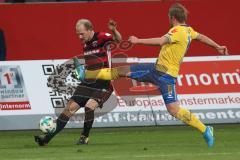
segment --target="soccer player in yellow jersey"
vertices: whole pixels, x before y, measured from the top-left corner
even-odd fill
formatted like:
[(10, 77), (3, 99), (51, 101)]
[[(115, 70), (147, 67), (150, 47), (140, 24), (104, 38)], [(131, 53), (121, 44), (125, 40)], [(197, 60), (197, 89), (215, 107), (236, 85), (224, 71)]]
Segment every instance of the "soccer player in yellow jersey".
[(170, 31), (166, 34), (159, 38), (140, 39), (134, 36), (129, 37), (129, 41), (134, 44), (150, 45), (161, 46), (160, 54), (155, 64), (136, 64), (128, 66), (122, 66), (114, 68), (107, 68), (93, 71), (85, 70), (83, 66), (76, 69), (79, 79), (83, 80), (86, 79), (98, 79), (111, 80), (116, 79), (120, 77), (128, 77), (143, 82), (149, 82), (155, 84), (159, 89), (162, 95), (167, 109), (170, 114), (178, 119), (191, 126), (198, 129), (202, 133), (205, 140), (208, 146), (212, 147), (214, 143), (213, 127), (209, 126), (205, 126), (199, 119), (186, 109), (181, 107), (178, 101), (175, 87), (176, 81), (179, 71), (180, 65), (185, 55), (192, 40), (197, 40), (206, 44), (216, 49), (220, 54), (224, 55), (228, 55), (228, 52), (226, 46), (221, 46), (206, 36), (197, 32), (192, 28), (186, 24), (187, 15), (187, 11), (183, 5), (177, 3), (171, 6), (168, 14), (171, 27)]

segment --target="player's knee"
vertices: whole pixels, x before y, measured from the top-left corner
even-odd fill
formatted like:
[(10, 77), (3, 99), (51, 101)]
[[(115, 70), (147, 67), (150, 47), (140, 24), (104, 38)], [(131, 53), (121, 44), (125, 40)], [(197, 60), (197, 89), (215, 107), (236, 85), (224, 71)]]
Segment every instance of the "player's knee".
[(166, 104), (166, 107), (169, 113), (173, 116), (175, 116), (178, 112), (180, 108), (180, 107), (178, 102), (173, 102), (175, 103)]
[(66, 107), (63, 112), (66, 116), (70, 117), (73, 116), (76, 111), (80, 108), (78, 104), (77, 103), (73, 101), (69, 101)]
[(89, 99), (85, 106), (87, 108), (92, 109), (90, 110), (95, 110), (99, 105), (99, 104), (96, 100), (92, 99)]

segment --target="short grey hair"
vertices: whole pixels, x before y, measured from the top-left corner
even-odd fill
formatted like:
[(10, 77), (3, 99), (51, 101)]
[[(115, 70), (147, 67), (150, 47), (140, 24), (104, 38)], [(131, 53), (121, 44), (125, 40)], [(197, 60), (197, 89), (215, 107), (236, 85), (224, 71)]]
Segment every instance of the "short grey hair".
[(76, 24), (76, 28), (81, 25), (84, 25), (85, 26), (87, 30), (93, 30), (93, 26), (91, 21), (87, 19), (79, 19)]

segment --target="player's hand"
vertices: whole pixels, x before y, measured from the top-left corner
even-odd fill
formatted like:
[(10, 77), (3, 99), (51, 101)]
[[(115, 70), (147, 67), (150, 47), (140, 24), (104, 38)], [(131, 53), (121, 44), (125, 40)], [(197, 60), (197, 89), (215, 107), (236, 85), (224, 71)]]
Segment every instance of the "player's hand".
[(134, 36), (130, 36), (128, 40), (130, 42), (133, 44), (137, 44), (139, 41), (139, 39), (138, 38)]
[(110, 19), (108, 23), (108, 26), (109, 30), (114, 31), (116, 30), (117, 24), (114, 20)]
[(228, 52), (228, 50), (226, 46), (220, 46), (216, 48), (219, 53), (223, 55), (229, 55)]

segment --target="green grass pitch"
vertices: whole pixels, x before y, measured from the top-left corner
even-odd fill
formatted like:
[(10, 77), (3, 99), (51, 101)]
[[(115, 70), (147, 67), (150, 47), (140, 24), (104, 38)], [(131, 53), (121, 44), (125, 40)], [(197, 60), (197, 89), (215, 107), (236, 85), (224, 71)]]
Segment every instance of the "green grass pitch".
[(37, 131), (0, 131), (0, 160), (156, 160), (220, 160), (240, 160), (240, 124), (235, 124), (233, 125), (216, 125), (214, 129), (216, 140), (216, 145), (212, 148), (208, 148), (198, 131), (186, 126), (170, 126), (148, 127), (113, 128), (93, 129), (90, 139), (90, 144), (77, 146), (75, 142), (79, 137), (81, 129), (66, 129), (54, 138), (47, 147), (38, 147), (33, 140), (33, 135), (41, 132)]

